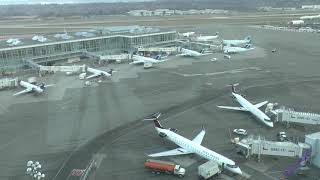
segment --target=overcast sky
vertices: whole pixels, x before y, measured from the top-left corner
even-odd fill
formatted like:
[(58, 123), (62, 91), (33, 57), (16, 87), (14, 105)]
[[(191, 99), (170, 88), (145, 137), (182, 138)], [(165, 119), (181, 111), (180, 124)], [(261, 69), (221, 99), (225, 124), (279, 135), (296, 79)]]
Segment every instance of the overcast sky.
[(149, 1), (154, 1), (152, 0), (0, 0), (0, 5), (15, 4), (45, 4), (56, 3), (60, 4), (69, 3), (82, 3), (99, 2), (126, 2)]

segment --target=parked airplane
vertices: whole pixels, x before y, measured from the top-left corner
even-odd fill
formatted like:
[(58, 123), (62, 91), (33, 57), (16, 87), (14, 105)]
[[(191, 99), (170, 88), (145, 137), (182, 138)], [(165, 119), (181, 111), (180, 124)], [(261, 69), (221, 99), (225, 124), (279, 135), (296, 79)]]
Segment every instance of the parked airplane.
[(249, 51), (255, 49), (249, 46), (251, 45), (246, 45), (246, 46), (245, 48), (239, 47), (224, 46), (223, 48), (223, 52), (226, 54), (233, 54)]
[(173, 142), (180, 147), (179, 147), (175, 149), (158, 153), (147, 155), (151, 157), (171, 156), (189, 154), (195, 153), (204, 158), (209, 160), (213, 160), (215, 161), (228, 170), (234, 173), (238, 174), (242, 174), (242, 172), (240, 168), (235, 163), (235, 162), (230, 159), (211, 150), (201, 145), (203, 139), (205, 134), (205, 130), (203, 128), (202, 130), (192, 141), (176, 133), (178, 129), (172, 128), (166, 129), (162, 127), (158, 119), (160, 117), (161, 113), (154, 113), (154, 114), (150, 116), (145, 118), (145, 120), (151, 120), (154, 122), (155, 128), (159, 135), (159, 136), (167, 139)]
[(160, 63), (168, 60), (165, 59), (163, 60), (159, 60), (161, 59), (161, 56), (158, 56), (156, 57), (157, 59), (152, 58), (148, 57), (146, 57), (138, 55), (133, 55), (132, 60), (133, 58), (133, 62), (132, 62), (128, 64), (139, 64), (152, 63), (150, 64), (156, 63)]
[(195, 32), (188, 32), (180, 34), (184, 37), (189, 37), (195, 34)]
[(178, 56), (182, 56), (195, 57), (206, 55), (213, 54), (211, 53), (204, 53), (204, 50), (202, 50), (199, 52), (196, 51), (183, 48), (181, 48), (181, 54), (176, 55)]
[(236, 93), (235, 88), (235, 86), (239, 84), (234, 84), (232, 86), (232, 94), (242, 107), (238, 107), (222, 106), (217, 106), (220, 108), (233, 110), (244, 111), (248, 111), (250, 112), (262, 122), (266, 125), (270, 127), (273, 127), (273, 123), (269, 117), (259, 109), (259, 108), (268, 103), (268, 101), (265, 101), (254, 105), (247, 100), (241, 95)]
[(8, 44), (8, 46), (13, 47), (11, 46), (16, 46), (22, 44), (22, 42), (18, 39), (10, 39), (6, 41)]
[(14, 94), (13, 96), (15, 96), (31, 92), (35, 92), (41, 94), (39, 93), (43, 93), (46, 87), (54, 86), (54, 84), (46, 85), (43, 83), (41, 83), (37, 85), (32, 84), (28, 82), (20, 80), (19, 85), (27, 89), (24, 90)]
[(228, 46), (238, 46), (242, 45), (251, 44), (251, 40), (252, 41), (250, 36), (247, 36), (245, 39), (241, 40), (225, 40), (221, 41), (223, 42), (223, 45)]
[(215, 39), (219, 38), (219, 34), (217, 31), (216, 35), (212, 36), (200, 36), (195, 39), (197, 41), (203, 41), (201, 42), (206, 41), (211, 41)]
[(92, 68), (88, 67), (87, 70), (87, 72), (94, 73), (91, 75), (86, 77), (86, 79), (94, 78), (95, 77), (104, 76), (108, 77), (112, 76), (112, 73), (115, 72), (113, 69), (110, 69), (108, 72)]

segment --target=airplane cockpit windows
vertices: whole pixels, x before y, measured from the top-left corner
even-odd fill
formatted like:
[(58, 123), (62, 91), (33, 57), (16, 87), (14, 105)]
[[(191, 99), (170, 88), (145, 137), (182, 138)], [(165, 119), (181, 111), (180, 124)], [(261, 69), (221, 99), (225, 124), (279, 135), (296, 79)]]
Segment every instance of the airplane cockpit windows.
[(161, 136), (162, 138), (167, 136), (164, 132), (160, 132), (159, 134), (160, 138)]
[(232, 168), (238, 168), (238, 165), (234, 164), (235, 165), (226, 164), (227, 167)]

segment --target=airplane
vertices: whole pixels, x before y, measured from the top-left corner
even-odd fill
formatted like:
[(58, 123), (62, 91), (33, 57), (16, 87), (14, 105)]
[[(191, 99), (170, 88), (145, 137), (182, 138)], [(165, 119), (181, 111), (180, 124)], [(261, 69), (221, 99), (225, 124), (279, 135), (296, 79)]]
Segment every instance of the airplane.
[(242, 107), (238, 107), (222, 106), (217, 106), (217, 107), (225, 109), (235, 110), (242, 111), (246, 111), (250, 112), (262, 122), (269, 127), (273, 127), (273, 123), (269, 117), (259, 109), (261, 107), (268, 103), (268, 101), (265, 101), (254, 105), (247, 100), (241, 95), (236, 93), (235, 88), (235, 86), (239, 84), (233, 84), (232, 85), (232, 94)]
[(133, 62), (129, 63), (130, 64), (143, 64), (147, 63), (145, 64), (149, 63), (153, 64), (154, 63), (160, 63), (168, 60), (165, 59), (163, 60), (161, 60), (160, 61), (161, 57), (159, 54), (156, 58), (156, 59), (150, 57), (146, 57), (138, 55), (133, 55), (132, 60), (133, 58)]
[(154, 121), (155, 128), (160, 137), (168, 139), (174, 143), (179, 146), (178, 148), (171, 150), (153, 154), (149, 154), (148, 156), (153, 157), (172, 156), (179, 155), (192, 154), (194, 153), (206, 159), (215, 161), (224, 168), (234, 173), (238, 174), (242, 174), (242, 172), (238, 165), (232, 160), (209, 149), (201, 145), (203, 139), (205, 134), (204, 128), (192, 141), (176, 133), (178, 129), (172, 128), (165, 129), (167, 128), (162, 127), (158, 119), (162, 114), (159, 112), (153, 114), (150, 116), (143, 119), (149, 121)]
[(250, 36), (247, 36), (245, 39), (241, 40), (223, 40), (222, 43), (223, 45), (228, 46), (238, 46), (246, 44), (251, 44), (251, 40), (252, 41)]
[(94, 73), (91, 75), (86, 77), (86, 79), (94, 78), (95, 77), (104, 76), (108, 77), (112, 76), (112, 73), (115, 72), (113, 69), (110, 69), (108, 72), (92, 68), (88, 67), (87, 70), (87, 72)]
[(202, 50), (199, 52), (196, 51), (183, 48), (181, 48), (181, 54), (176, 55), (178, 56), (182, 56), (195, 57), (206, 55), (213, 54), (211, 53), (204, 53), (204, 50)]
[(8, 46), (13, 47), (11, 46), (16, 46), (22, 44), (22, 42), (18, 39), (10, 39), (6, 41), (8, 44)]
[(215, 36), (200, 36), (195, 39), (197, 41), (211, 41), (215, 39), (219, 38), (219, 33), (217, 32)]
[(223, 52), (226, 54), (233, 54), (249, 51), (255, 49), (249, 46), (251, 45), (246, 45), (246, 46), (245, 48), (239, 47), (224, 46), (223, 48)]
[(44, 92), (45, 88), (47, 87), (54, 86), (54, 84), (46, 85), (43, 83), (41, 83), (37, 85), (32, 84), (28, 82), (20, 80), (19, 85), (27, 89), (24, 90), (14, 94), (13, 96), (15, 96), (31, 92), (35, 92), (39, 94)]
[(189, 37), (195, 34), (195, 32), (188, 32), (180, 34), (184, 37)]

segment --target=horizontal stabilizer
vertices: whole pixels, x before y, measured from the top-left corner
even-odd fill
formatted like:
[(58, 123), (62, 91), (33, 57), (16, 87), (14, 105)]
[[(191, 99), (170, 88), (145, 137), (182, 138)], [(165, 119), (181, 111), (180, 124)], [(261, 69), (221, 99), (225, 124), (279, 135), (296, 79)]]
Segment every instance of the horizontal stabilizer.
[(159, 112), (155, 112), (157, 113), (154, 113), (144, 118), (144, 120), (152, 120), (150, 121), (154, 120), (157, 120), (161, 115), (161, 113)]
[(47, 87), (55, 86), (55, 84), (51, 84), (43, 86), (46, 88)]
[(253, 105), (257, 108), (259, 108), (263, 106), (269, 102), (267, 101), (266, 101)]
[(178, 148), (171, 150), (158, 153), (148, 155), (148, 156), (153, 157), (157, 157), (168, 156), (183, 155), (187, 154), (191, 154), (193, 152), (190, 152), (182, 148)]
[(223, 109), (237, 110), (240, 111), (249, 111), (244, 108), (242, 107), (237, 107), (225, 106), (216, 106)]

